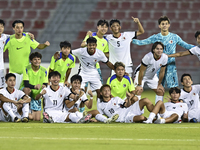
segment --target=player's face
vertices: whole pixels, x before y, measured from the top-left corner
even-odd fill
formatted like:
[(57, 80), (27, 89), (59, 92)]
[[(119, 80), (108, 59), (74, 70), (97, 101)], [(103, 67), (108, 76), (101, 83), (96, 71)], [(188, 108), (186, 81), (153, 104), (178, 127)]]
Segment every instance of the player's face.
[(156, 58), (160, 58), (161, 54), (162, 56), (163, 50), (163, 48), (159, 43), (154, 50), (152, 51), (154, 51), (154, 55)]
[(190, 86), (194, 83), (193, 82), (189, 76), (184, 76), (183, 79), (182, 85), (185, 87), (192, 87)]
[(96, 50), (97, 44), (95, 43), (89, 43), (87, 44), (88, 52), (90, 55), (94, 54), (95, 50)]
[(3, 24), (0, 24), (0, 35), (4, 32), (4, 28)]
[(58, 76), (52, 76), (50, 79), (51, 84), (54, 86), (58, 86), (60, 81), (60, 77)]
[(116, 68), (115, 72), (118, 78), (119, 77), (123, 77), (125, 73), (125, 68), (122, 66), (120, 66)]
[(81, 82), (78, 80), (76, 80), (71, 83), (73, 91), (74, 90), (79, 90), (81, 86)]
[(120, 27), (119, 23), (116, 22), (112, 24), (110, 28), (111, 31), (115, 34), (120, 33), (121, 25)]
[(12, 88), (14, 88), (16, 83), (16, 81), (15, 77), (9, 77), (6, 82), (7, 86), (7, 87)]
[(198, 35), (197, 38), (197, 42), (200, 46), (200, 35)]
[(63, 55), (68, 56), (70, 52), (71, 48), (69, 47), (62, 47), (62, 49), (61, 50)]
[(109, 87), (104, 87), (101, 93), (100, 91), (100, 95), (101, 94), (103, 98), (110, 98), (111, 96), (111, 91)]
[(39, 67), (41, 63), (41, 58), (35, 57), (31, 60), (31, 64), (35, 67)]
[(170, 26), (171, 25), (167, 22), (169, 21), (162, 21), (159, 26), (159, 28), (162, 30), (160, 31), (167, 32)]
[(24, 28), (22, 23), (16, 23), (14, 28), (13, 29), (15, 32), (15, 34), (19, 35), (23, 33)]
[(175, 93), (177, 92), (173, 91), (170, 96), (171, 96), (172, 102), (177, 102), (179, 100), (180, 94), (181, 93)]
[(97, 26), (98, 32), (101, 32), (99, 33), (103, 35), (106, 34), (108, 30), (108, 26), (105, 24), (103, 25), (101, 25)]

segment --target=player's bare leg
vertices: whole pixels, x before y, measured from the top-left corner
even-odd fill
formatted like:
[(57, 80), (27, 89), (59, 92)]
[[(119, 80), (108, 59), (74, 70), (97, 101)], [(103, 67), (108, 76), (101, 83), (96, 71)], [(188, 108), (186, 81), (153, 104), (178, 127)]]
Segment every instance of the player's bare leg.
[(147, 120), (148, 119), (144, 116), (140, 115), (138, 116), (134, 116), (133, 118), (133, 122), (138, 123), (142, 123), (142, 122)]
[(34, 122), (35, 121), (40, 121), (41, 117), (41, 111), (36, 111), (32, 110), (32, 114)]
[(153, 90), (156, 94), (155, 105), (159, 100), (163, 101), (164, 91), (165, 93), (164, 88), (162, 85), (161, 88), (157, 89), (153, 89)]
[(175, 122), (178, 118), (178, 115), (177, 114), (173, 114), (169, 117), (164, 119), (160, 118), (158, 119), (153, 123), (162, 124), (167, 123), (171, 123)]
[(154, 106), (151, 101), (147, 98), (144, 98), (140, 100), (139, 103), (140, 109), (141, 111), (144, 107), (145, 106), (146, 106), (148, 111), (151, 112), (153, 111), (154, 107)]

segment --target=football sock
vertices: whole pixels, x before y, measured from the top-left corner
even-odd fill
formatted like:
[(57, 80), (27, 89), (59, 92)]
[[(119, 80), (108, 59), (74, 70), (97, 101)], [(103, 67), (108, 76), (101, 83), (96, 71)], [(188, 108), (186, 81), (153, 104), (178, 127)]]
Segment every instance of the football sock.
[(27, 103), (23, 104), (23, 106), (22, 110), (23, 114), (22, 117), (28, 117), (29, 111), (29, 105), (30, 104)]
[(163, 96), (160, 96), (156, 95), (155, 101), (155, 105), (159, 100), (163, 101)]
[(103, 121), (107, 120), (107, 117), (106, 117), (101, 114), (97, 114), (95, 117), (95, 119), (101, 122), (105, 122)]
[(11, 108), (9, 103), (4, 103), (3, 105), (3, 109), (11, 116), (13, 121), (15, 120), (13, 119), (17, 116), (13, 113), (13, 110)]

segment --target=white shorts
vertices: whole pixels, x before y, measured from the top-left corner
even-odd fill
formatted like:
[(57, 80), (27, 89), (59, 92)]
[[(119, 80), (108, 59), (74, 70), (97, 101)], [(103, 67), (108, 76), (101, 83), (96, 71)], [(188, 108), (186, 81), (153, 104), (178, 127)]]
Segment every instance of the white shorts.
[(144, 113), (144, 109), (141, 110), (139, 104), (139, 100), (137, 101), (132, 105), (128, 108), (128, 112), (126, 116), (125, 117), (125, 123), (133, 123), (133, 119), (135, 116), (139, 116), (143, 114)]
[(12, 73), (16, 75), (16, 83), (15, 88), (18, 89), (19, 89), (21, 84), (23, 80), (23, 74)]
[(45, 110), (45, 113), (46, 111), (49, 115), (50, 116), (51, 116), (54, 122), (57, 123), (64, 123), (69, 113), (65, 111), (66, 112), (63, 112), (59, 110), (47, 110), (49, 109)]
[(200, 110), (198, 109), (191, 109), (193, 110), (189, 110), (188, 115), (188, 121), (189, 121), (194, 118), (196, 118), (199, 123), (200, 121)]
[(80, 74), (79, 74), (82, 78), (81, 88), (84, 89), (85, 89), (85, 86), (88, 81), (90, 83), (90, 87), (91, 91), (94, 91), (101, 88), (102, 85), (99, 74), (98, 75), (98, 71), (97, 74), (94, 76), (89, 76), (84, 74), (80, 72)]
[[(125, 72), (129, 74), (130, 77), (132, 77), (133, 71), (132, 66), (129, 66), (125, 67)], [(113, 69), (111, 72), (111, 76), (115, 74), (116, 74)]]
[(166, 111), (162, 114), (160, 114), (161, 117), (165, 119), (170, 117), (172, 114), (177, 114), (178, 115), (178, 119), (173, 123), (177, 123), (181, 120), (181, 116), (177, 113), (173, 111), (169, 111), (165, 110)]
[(4, 69), (1, 69), (0, 72), (0, 88), (4, 88), (5, 86), (5, 80), (4, 73)]
[[(153, 78), (154, 79), (147, 79), (143, 78), (142, 83), (141, 87), (142, 86), (143, 88), (144, 84), (144, 83), (148, 83), (147, 84), (150, 89), (157, 89), (159, 79), (158, 78), (156, 73)], [(135, 88), (138, 84), (139, 71), (137, 71), (135, 75), (134, 82), (134, 83)]]

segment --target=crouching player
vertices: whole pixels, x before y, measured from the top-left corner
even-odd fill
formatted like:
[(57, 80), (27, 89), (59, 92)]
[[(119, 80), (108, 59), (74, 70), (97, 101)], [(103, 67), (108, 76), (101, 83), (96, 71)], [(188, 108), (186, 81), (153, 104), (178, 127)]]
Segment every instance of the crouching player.
[(52, 123), (53, 122), (62, 123), (72, 121), (70, 122), (79, 123), (79, 122), (82, 123), (89, 121), (91, 117), (91, 114), (89, 114), (85, 116), (82, 115), (84, 114), (77, 111), (73, 113), (70, 113), (63, 110), (64, 100), (65, 99), (68, 97), (76, 101), (83, 95), (83, 92), (77, 90), (74, 95), (70, 92), (68, 88), (63, 86), (59, 86), (61, 75), (59, 72), (55, 71), (54, 71), (49, 74), (49, 80), (51, 84), (49, 87), (49, 85), (41, 91), (41, 93), (36, 96), (36, 100), (42, 97), (43, 95), (44, 101), (44, 111), (43, 116), (44, 122)]
[(114, 114), (118, 114), (119, 116), (119, 118), (115, 121), (118, 122), (123, 122), (127, 123), (142, 122), (146, 120), (146, 117), (142, 116), (142, 115), (144, 111), (143, 109), (145, 105), (150, 112), (153, 110), (154, 106), (149, 99), (145, 98), (135, 102), (135, 103), (131, 105), (131, 103), (130, 99), (134, 96), (127, 92), (127, 98), (125, 101), (118, 97), (115, 97), (111, 98), (111, 89), (109, 85), (103, 85), (100, 89), (100, 93), (101, 97), (99, 99), (98, 97), (97, 107), (98, 111), (102, 114), (104, 114), (108, 117), (110, 117), (114, 115)]
[(159, 117), (154, 123), (160, 124), (169, 123), (181, 123), (181, 117), (185, 114), (187, 114), (188, 108), (187, 104), (185, 103), (179, 102), (179, 99), (181, 91), (179, 88), (175, 87), (174, 88), (170, 88), (169, 93), (171, 97), (171, 102), (163, 103), (161, 100), (157, 102), (153, 110), (150, 114), (148, 118), (144, 123), (152, 123), (155, 116), (159, 113), (162, 118)]
[[(6, 122), (20, 122), (20, 121), (24, 122), (28, 122), (29, 104), (29, 103), (31, 100), (31, 98), (23, 92), (14, 88), (16, 84), (16, 77), (13, 73), (9, 73), (5, 76), (7, 87), (0, 90), (1, 100), (2, 98), (2, 104), (1, 102), (2, 109), (0, 109), (0, 120)], [(9, 101), (5, 102), (3, 102), (3, 99), (10, 99), (10, 103)]]

